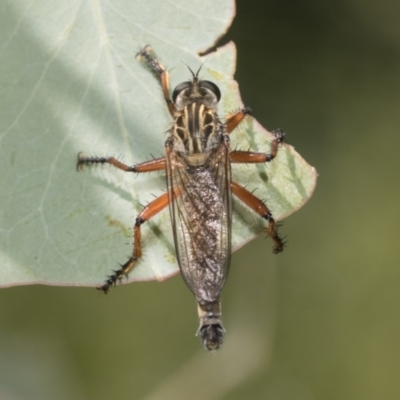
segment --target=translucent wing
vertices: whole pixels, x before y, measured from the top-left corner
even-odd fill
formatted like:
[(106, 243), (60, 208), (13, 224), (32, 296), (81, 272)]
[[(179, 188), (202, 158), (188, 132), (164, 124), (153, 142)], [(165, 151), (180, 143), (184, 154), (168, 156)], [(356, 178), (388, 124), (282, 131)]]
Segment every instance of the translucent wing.
[(170, 148), (166, 149), (168, 190), (170, 202), (170, 211), (177, 257), (182, 275), (186, 283), (195, 295), (198, 301), (206, 301), (210, 302), (218, 299), (228, 273), (230, 261), (231, 247), (231, 219), (232, 215), (231, 202), (229, 147), (227, 143), (222, 143), (205, 165), (193, 167), (186, 164), (183, 158)]

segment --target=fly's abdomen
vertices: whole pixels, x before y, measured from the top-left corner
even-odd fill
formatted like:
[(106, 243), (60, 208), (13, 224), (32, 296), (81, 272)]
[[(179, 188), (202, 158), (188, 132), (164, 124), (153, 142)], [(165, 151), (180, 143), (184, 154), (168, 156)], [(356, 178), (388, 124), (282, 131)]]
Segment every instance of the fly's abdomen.
[(211, 302), (217, 300), (226, 278), (230, 255), (229, 213), (224, 200), (225, 193), (221, 193), (218, 186), (216, 186), (208, 170), (202, 169), (192, 173), (177, 201), (180, 209), (176, 209), (174, 221), (176, 233), (175, 237), (178, 260), (184, 280), (195, 295), (197, 300)]
[(217, 350), (222, 345), (223, 341), (223, 337), (224, 329), (222, 324), (221, 315), (221, 307), (220, 302), (221, 301), (217, 300), (211, 303), (198, 303), (198, 312), (200, 325), (199, 328), (198, 333), (200, 336), (203, 346), (208, 350), (212, 351)]

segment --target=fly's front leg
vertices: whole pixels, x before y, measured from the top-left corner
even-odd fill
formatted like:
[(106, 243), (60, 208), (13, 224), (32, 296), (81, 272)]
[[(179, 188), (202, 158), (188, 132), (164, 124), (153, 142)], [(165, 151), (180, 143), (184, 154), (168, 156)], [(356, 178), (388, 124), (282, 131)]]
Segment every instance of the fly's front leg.
[(165, 157), (157, 158), (152, 160), (146, 161), (142, 163), (131, 166), (126, 165), (113, 157), (87, 157), (84, 153), (80, 152), (78, 155), (76, 168), (78, 172), (82, 170), (84, 166), (90, 166), (100, 164), (108, 164), (112, 165), (117, 168), (126, 172), (134, 172), (138, 173), (145, 172), (150, 172), (159, 170), (163, 170), (166, 168), (166, 164)]
[(142, 49), (138, 52), (137, 57), (139, 60), (143, 59), (154, 73), (159, 77), (163, 93), (164, 98), (167, 104), (168, 109), (171, 114), (174, 118), (176, 110), (173, 102), (170, 97), (169, 74), (162, 64), (155, 58), (151, 54), (152, 48), (148, 45)]
[(264, 153), (244, 151), (232, 151), (230, 154), (230, 159), (232, 163), (260, 163), (269, 162), (273, 160), (277, 155), (278, 147), (284, 140), (285, 133), (281, 130), (276, 130), (271, 132), (275, 137), (271, 144), (270, 153)]
[(263, 218), (268, 221), (267, 233), (273, 240), (275, 245), (273, 251), (275, 254), (283, 251), (285, 243), (281, 237), (279, 236), (276, 222), (266, 204), (261, 200), (253, 194), (243, 187), (235, 182), (232, 182), (231, 185), (232, 193), (236, 196), (250, 208)]
[(133, 251), (132, 255), (125, 264), (121, 265), (121, 268), (108, 277), (103, 286), (97, 288), (105, 293), (109, 291), (110, 287), (116, 284), (116, 282), (128, 274), (133, 268), (138, 260), (142, 256), (141, 241), (141, 225), (145, 222), (149, 220), (165, 208), (169, 204), (168, 193), (163, 194), (145, 206), (137, 218), (133, 230), (133, 236), (134, 240), (133, 247)]

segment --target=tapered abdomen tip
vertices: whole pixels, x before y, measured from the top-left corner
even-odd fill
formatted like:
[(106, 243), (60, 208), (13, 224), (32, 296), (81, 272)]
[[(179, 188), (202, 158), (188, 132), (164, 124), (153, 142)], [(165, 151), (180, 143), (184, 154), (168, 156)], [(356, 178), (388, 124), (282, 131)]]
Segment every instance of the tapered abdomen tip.
[(200, 337), (203, 345), (207, 350), (211, 351), (215, 351), (219, 349), (223, 342), (223, 334), (224, 330), (222, 326), (218, 324), (212, 325), (206, 325), (200, 328)]

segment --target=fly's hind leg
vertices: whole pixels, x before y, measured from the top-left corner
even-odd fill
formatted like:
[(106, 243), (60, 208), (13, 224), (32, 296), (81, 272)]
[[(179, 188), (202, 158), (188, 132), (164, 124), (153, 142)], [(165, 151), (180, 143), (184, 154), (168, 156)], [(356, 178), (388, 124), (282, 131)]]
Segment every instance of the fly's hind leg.
[(169, 73), (164, 67), (156, 58), (151, 55), (152, 51), (151, 46), (147, 45), (138, 52), (137, 57), (140, 60), (144, 60), (155, 75), (159, 77), (163, 93), (164, 98), (167, 104), (168, 109), (171, 114), (174, 118), (176, 110), (173, 102), (170, 97)]
[(116, 282), (128, 274), (133, 268), (138, 260), (142, 256), (141, 241), (141, 225), (153, 217), (165, 208), (169, 204), (168, 193), (163, 194), (145, 206), (136, 219), (136, 221), (133, 230), (133, 251), (132, 255), (125, 264), (121, 265), (121, 268), (115, 271), (114, 274), (110, 275), (102, 286), (97, 288), (105, 293), (109, 291), (110, 287), (116, 284)]
[(250, 208), (259, 215), (263, 218), (268, 221), (267, 233), (271, 237), (274, 242), (274, 247), (273, 251), (275, 254), (283, 251), (285, 243), (283, 239), (279, 236), (277, 224), (271, 212), (264, 202), (257, 197), (246, 189), (240, 185), (235, 182), (231, 182), (232, 193), (237, 197)]

